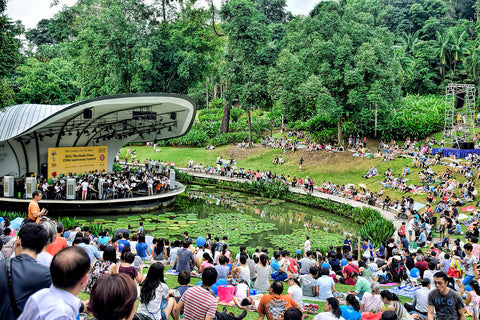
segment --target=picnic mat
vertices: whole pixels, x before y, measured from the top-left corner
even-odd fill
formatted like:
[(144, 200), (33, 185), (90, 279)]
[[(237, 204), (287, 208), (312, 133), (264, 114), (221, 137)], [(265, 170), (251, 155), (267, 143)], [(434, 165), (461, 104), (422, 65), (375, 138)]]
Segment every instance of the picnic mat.
[(418, 287), (406, 286), (398, 286), (390, 289), (389, 290), (397, 295), (399, 295), (410, 298), (413, 298), (414, 296), (415, 291), (419, 289)]
[(462, 207), (460, 208), (462, 212), (472, 212), (476, 210), (475, 206), (469, 206), (467, 207)]
[(397, 283), (387, 283), (383, 284), (379, 284), (379, 286), (395, 286), (399, 284)]
[[(175, 269), (170, 269), (165, 272), (165, 275), (171, 275), (178, 276), (179, 272), (176, 272)], [(190, 277), (201, 278), (201, 275), (196, 273), (191, 272), (190, 274), (192, 276)]]

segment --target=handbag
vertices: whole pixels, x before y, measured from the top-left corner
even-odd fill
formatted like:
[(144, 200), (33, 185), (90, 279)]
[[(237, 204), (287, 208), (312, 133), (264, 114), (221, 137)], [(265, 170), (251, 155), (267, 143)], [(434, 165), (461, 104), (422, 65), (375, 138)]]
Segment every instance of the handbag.
[(457, 260), (453, 259), (449, 267), (447, 275), (454, 278), (461, 278), (463, 274), (463, 270), (461, 270), (460, 266)]
[(218, 287), (217, 297), (218, 296), (220, 302), (228, 303), (232, 301), (236, 291), (236, 287), (234, 286), (226, 285), (222, 285)]

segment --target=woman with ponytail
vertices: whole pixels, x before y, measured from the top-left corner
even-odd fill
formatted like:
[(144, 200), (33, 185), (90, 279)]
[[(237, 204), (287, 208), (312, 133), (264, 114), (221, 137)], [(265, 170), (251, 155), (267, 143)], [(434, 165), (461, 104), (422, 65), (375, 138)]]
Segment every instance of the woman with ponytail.
[(362, 316), (360, 310), (360, 306), (359, 302), (356, 297), (352, 294), (348, 294), (346, 298), (346, 304), (348, 305), (340, 307), (341, 311), (342, 311), (342, 315), (345, 320), (361, 320)]
[(260, 262), (255, 266), (257, 277), (255, 282), (254, 287), (257, 291), (264, 293), (268, 292), (270, 287), (270, 276), (272, 272), (272, 271), (271, 267), (267, 264), (268, 258), (265, 254), (261, 254), (259, 257)]
[(325, 312), (320, 313), (316, 316), (315, 316), (314, 320), (344, 320), (341, 309), (340, 309), (338, 300), (336, 298), (330, 297), (329, 299), (328, 297), (325, 306)]
[(386, 310), (394, 311), (396, 313), (397, 317), (398, 320), (413, 320), (415, 316), (415, 318), (420, 317), (421, 319), (421, 316), (417, 314), (413, 315), (409, 314), (408, 312), (405, 308), (402, 303), (399, 302), (399, 298), (393, 293), (392, 293), (388, 290), (382, 290), (380, 294), (382, 302), (387, 306), (388, 306)]

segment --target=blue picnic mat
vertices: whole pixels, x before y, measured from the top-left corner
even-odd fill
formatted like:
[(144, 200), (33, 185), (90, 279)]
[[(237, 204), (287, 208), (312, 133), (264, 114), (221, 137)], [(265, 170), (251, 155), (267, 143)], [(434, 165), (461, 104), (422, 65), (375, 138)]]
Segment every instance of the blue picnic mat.
[(410, 298), (413, 298), (414, 296), (415, 291), (419, 289), (419, 287), (405, 286), (398, 286), (396, 287), (392, 287), (392, 288), (388, 290), (397, 295), (399, 295)]

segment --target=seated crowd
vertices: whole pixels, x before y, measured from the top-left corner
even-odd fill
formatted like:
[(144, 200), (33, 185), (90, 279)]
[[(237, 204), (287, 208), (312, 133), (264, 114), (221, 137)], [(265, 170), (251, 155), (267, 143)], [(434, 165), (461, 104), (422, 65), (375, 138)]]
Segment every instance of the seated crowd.
[[(32, 222), (24, 223), (18, 232), (12, 232), (0, 242), (1, 250), (0, 269), (7, 272), (0, 272), (0, 293), (4, 298), (0, 305), (0, 319), (76, 319), (79, 314), (87, 313), (98, 319), (179, 319), (181, 315), (187, 320), (219, 319), (238, 320), (244, 318), (247, 310), (257, 310), (259, 319), (303, 319), (302, 313), (316, 313), (315, 320), (328, 319), (360, 319), (370, 312), (383, 312), (382, 318), (395, 316), (399, 319), (424, 319), (448, 312), (452, 319), (463, 319), (465, 312), (471, 314), (480, 307), (477, 263), (480, 251), (478, 243), (478, 217), (472, 214), (465, 243), (458, 238), (450, 251), (449, 240), (430, 246), (424, 236), (417, 250), (413, 245), (419, 228), (422, 234), (428, 233), (434, 228), (428, 211), (421, 215), (412, 215), (408, 223), (398, 229), (399, 243), (392, 237), (376, 249), (366, 237), (357, 248), (348, 235), (338, 247), (331, 245), (328, 252), (312, 251), (308, 235), (304, 245), (293, 254), (281, 247), (270, 254), (265, 248), (247, 252), (245, 245), (235, 254), (230, 251), (227, 236), (217, 237), (208, 234), (193, 241), (185, 231), (182, 240), (154, 239), (147, 243), (142, 221), (134, 231), (113, 233), (106, 229), (98, 236), (94, 236), (88, 227), (64, 229), (62, 224), (43, 217), (38, 223)], [(389, 282), (407, 285), (418, 281), (422, 289), (416, 290), (412, 303), (400, 304), (397, 296), (389, 290), (380, 290), (380, 285)], [(217, 311), (219, 302), (216, 295), (221, 283), (237, 287), (231, 297), (232, 303), (244, 311), (237, 316)], [(178, 286), (169, 289), (164, 276), (168, 267), (168, 274), (178, 276)], [(450, 205), (443, 213), (447, 218), (445, 229), (455, 220), (455, 210)], [(303, 302), (311, 298), (326, 302), (324, 312), (319, 313), (318, 306)], [(190, 286), (190, 276), (202, 277), (202, 285)], [(82, 290), (89, 294), (89, 300), (82, 302), (77, 296)], [(6, 218), (0, 224), (2, 233), (11, 227)], [(446, 305), (436, 303), (444, 297), (453, 301)], [(461, 297), (467, 288), (471, 289), (466, 296), (466, 303)], [(134, 307), (138, 296), (139, 301), (138, 310)], [(271, 308), (272, 301), (276, 301), (277, 308)], [(141, 286), (137, 296), (137, 284)], [(289, 288), (284, 295), (285, 284)]]

